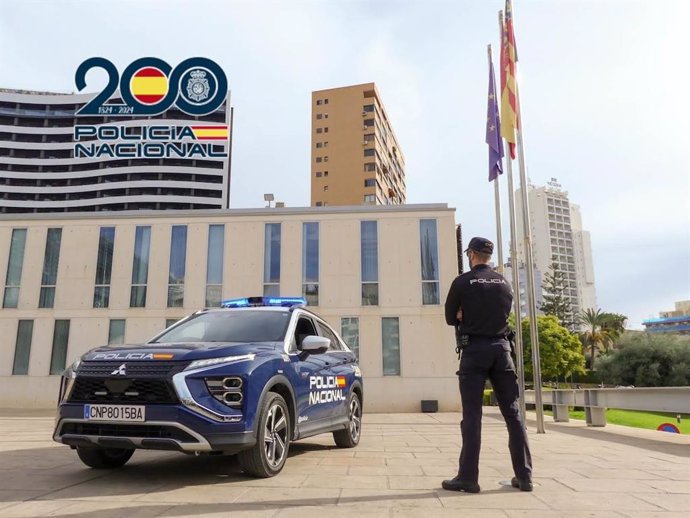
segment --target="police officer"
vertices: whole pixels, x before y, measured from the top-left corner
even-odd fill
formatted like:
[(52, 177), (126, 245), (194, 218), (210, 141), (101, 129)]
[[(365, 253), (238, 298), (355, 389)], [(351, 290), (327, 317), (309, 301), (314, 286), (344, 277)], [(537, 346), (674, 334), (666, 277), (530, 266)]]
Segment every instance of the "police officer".
[(487, 239), (474, 236), (465, 250), (472, 270), (454, 279), (450, 288), (445, 305), (446, 323), (456, 327), (461, 358), (458, 372), (463, 414), (461, 424), (462, 446), (457, 477), (442, 482), (443, 489), (476, 493), (480, 491), (478, 483), (478, 468), (481, 440), (481, 426), (483, 395), (486, 379), (490, 380), (509, 433), (509, 447), (515, 476), (511, 482), (512, 486), (523, 491), (532, 491), (532, 463), (523, 418), (519, 410), (519, 393), (515, 368), (510, 352), (508, 317), (511, 311), (512, 295), (510, 286), (503, 276), (497, 273), (487, 264), (493, 252), (493, 243)]

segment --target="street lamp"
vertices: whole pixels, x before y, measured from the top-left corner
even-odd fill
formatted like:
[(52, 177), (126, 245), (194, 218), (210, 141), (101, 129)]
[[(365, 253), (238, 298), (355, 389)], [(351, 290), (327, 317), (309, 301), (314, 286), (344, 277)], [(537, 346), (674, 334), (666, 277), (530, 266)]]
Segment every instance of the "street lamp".
[(268, 203), (267, 207), (270, 208), (271, 207), (271, 203), (274, 199), (274, 194), (272, 193), (268, 193), (264, 194), (264, 201), (268, 202)]

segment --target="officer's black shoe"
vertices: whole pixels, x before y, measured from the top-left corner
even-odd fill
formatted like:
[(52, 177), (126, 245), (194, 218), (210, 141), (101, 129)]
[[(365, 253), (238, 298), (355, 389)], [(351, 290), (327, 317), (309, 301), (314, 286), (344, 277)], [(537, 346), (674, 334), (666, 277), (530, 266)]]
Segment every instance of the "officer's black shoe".
[(463, 482), (457, 478), (454, 478), (450, 480), (444, 480), (442, 483), (442, 488), (446, 490), (457, 491), (463, 491), (469, 493), (480, 493), (480, 487), (478, 484), (474, 483)]
[(518, 477), (513, 477), (511, 481), (511, 487), (518, 488), (522, 491), (530, 492), (533, 491), (533, 483), (529, 480), (523, 480), (516, 478)]

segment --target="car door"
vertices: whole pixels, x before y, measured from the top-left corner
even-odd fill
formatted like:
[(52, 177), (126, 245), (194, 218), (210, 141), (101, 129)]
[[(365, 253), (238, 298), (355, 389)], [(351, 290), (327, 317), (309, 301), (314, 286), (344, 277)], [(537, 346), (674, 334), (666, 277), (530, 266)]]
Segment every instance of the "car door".
[(298, 316), (294, 334), (292, 338), (291, 352), (296, 353), (297, 356), (293, 357), (292, 365), (295, 370), (295, 392), (297, 408), (297, 423), (303, 431), (319, 427), (323, 420), (329, 418), (329, 407), (324, 401), (329, 398), (325, 393), (331, 374), (327, 354), (318, 354), (300, 355), (301, 341), (307, 336), (312, 335), (319, 336), (314, 320), (304, 313)]
[(334, 417), (346, 416), (348, 405), (347, 403), (353, 378), (354, 371), (353, 367), (355, 359), (354, 354), (344, 349), (335, 332), (325, 322), (317, 321), (317, 325), (320, 335), (330, 339), (331, 343), (328, 351), (326, 355), (327, 368), (332, 376), (336, 390), (332, 404), (328, 407), (329, 416)]

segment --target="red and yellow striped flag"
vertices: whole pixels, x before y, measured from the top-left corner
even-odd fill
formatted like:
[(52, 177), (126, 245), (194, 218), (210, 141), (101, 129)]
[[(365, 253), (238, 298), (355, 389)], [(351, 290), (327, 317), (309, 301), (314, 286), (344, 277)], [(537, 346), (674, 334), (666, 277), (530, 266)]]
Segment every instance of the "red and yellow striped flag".
[(515, 131), (518, 127), (518, 111), (516, 89), (515, 65), (517, 58), (513, 27), (512, 10), (511, 0), (506, 0), (505, 13), (505, 20), (502, 24), (501, 67), (501, 135), (509, 144), (511, 158), (516, 158), (515, 148), (516, 142)]
[(195, 136), (199, 140), (227, 140), (229, 136), (228, 125), (215, 125), (213, 126), (191, 126), (192, 130)]

